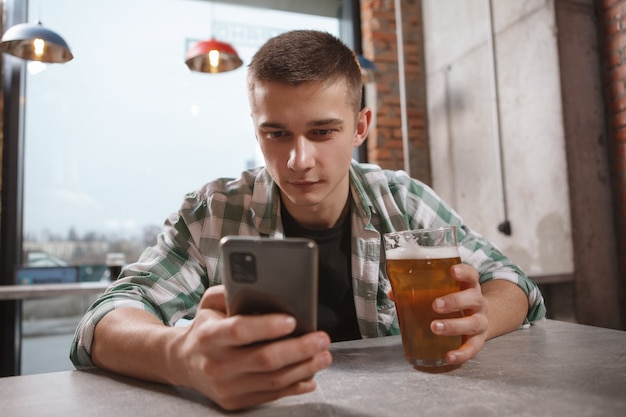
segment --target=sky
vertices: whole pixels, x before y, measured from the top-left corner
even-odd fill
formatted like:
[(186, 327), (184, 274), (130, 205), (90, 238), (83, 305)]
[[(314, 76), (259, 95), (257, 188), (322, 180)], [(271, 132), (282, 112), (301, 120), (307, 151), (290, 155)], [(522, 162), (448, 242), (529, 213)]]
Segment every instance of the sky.
[[(80, 235), (90, 232), (121, 237), (140, 236), (144, 227), (161, 224), (168, 215), (178, 209), (184, 195), (216, 177), (235, 177), (250, 164), (259, 165), (263, 162), (254, 138), (245, 89), (246, 66), (253, 54), (268, 37), (290, 29), (318, 29), (338, 34), (338, 19), (190, 0), (42, 0), (39, 4), (33, 1), (29, 22), (41, 20), (44, 26), (59, 33), (69, 45), (75, 58), (66, 64), (48, 64), (44, 70), (31, 63), (26, 69), (24, 223), (25, 236), (44, 237), (44, 232), (66, 237), (71, 228)], [(239, 69), (221, 74), (192, 73), (184, 63), (185, 50), (195, 42), (212, 36), (232, 44), (245, 63)]]

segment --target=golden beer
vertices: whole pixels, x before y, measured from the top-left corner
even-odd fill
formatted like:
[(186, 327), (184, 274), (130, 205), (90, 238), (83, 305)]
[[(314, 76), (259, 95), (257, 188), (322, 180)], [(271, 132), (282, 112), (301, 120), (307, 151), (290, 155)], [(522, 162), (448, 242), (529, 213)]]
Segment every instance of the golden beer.
[(408, 362), (416, 366), (430, 367), (447, 365), (445, 355), (448, 351), (458, 349), (462, 344), (462, 336), (440, 336), (433, 333), (430, 328), (432, 320), (462, 317), (462, 312), (442, 315), (433, 311), (433, 301), (437, 298), (460, 290), (460, 285), (450, 275), (450, 267), (461, 262), (454, 240), (453, 246), (400, 248), (401, 250), (387, 250), (386, 270), (393, 290), (405, 356)]

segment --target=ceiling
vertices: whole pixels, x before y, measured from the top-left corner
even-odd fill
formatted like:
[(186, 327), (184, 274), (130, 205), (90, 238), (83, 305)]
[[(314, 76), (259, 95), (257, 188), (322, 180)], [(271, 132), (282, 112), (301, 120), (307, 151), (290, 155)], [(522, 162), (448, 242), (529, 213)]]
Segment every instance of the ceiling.
[[(235, 5), (243, 5), (251, 7), (267, 8), (285, 11), (311, 14), (330, 17), (338, 17), (342, 0), (317, 0), (313, 1), (291, 0), (214, 0), (217, 2)], [(209, 0), (198, 0), (201, 1), (211, 1)]]

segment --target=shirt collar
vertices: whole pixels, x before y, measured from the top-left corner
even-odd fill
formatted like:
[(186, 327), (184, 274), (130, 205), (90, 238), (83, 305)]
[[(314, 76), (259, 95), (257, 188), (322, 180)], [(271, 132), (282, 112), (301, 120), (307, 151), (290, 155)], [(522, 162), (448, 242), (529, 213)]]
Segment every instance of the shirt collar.
[(259, 170), (255, 178), (250, 207), (253, 222), (261, 235), (276, 238), (284, 237), (282, 223), (280, 220), (280, 191), (265, 167), (259, 168)]
[[(256, 177), (254, 181), (254, 185), (250, 207), (252, 214), (254, 224), (261, 235), (277, 238), (284, 238), (284, 232), (280, 214), (280, 192), (276, 184), (265, 167), (258, 169)], [(352, 161), (349, 171), (350, 189), (353, 202), (353, 206), (358, 212), (358, 216), (364, 218), (369, 222), (371, 218), (374, 206), (365, 188), (367, 182), (365, 176), (368, 170), (363, 170), (358, 162)]]

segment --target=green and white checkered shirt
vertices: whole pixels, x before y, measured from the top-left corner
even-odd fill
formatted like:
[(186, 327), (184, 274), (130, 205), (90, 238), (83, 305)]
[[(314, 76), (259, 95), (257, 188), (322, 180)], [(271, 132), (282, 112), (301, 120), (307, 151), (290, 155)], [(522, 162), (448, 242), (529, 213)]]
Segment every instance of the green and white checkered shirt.
[[(207, 287), (221, 283), (218, 243), (224, 235), (263, 236), (280, 239), (284, 237), (280, 211), (279, 191), (265, 168), (258, 168), (243, 173), (239, 179), (219, 179), (209, 183), (196, 192), (187, 195), (179, 211), (168, 218), (156, 246), (147, 249), (137, 262), (125, 268), (122, 275), (90, 308), (78, 326), (71, 350), (71, 359), (78, 368), (93, 366), (90, 355), (95, 325), (106, 314), (113, 309), (127, 307), (143, 309), (154, 314), (167, 325), (172, 325), (182, 318), (194, 316), (201, 298)], [(386, 295), (391, 286), (385, 272), (382, 234), (394, 231), (455, 225), (458, 231), (459, 249), (462, 261), (473, 266), (479, 271), (481, 283), (494, 279), (503, 279), (516, 283), (528, 296), (529, 310), (525, 324), (544, 318), (545, 308), (539, 288), (514, 264), (489, 242), (463, 224), (461, 218), (426, 185), (409, 177), (405, 172), (383, 170), (376, 166), (353, 162), (350, 169), (352, 254), (352, 272), (354, 299), (359, 328), (363, 338), (400, 334), (394, 304)]]

